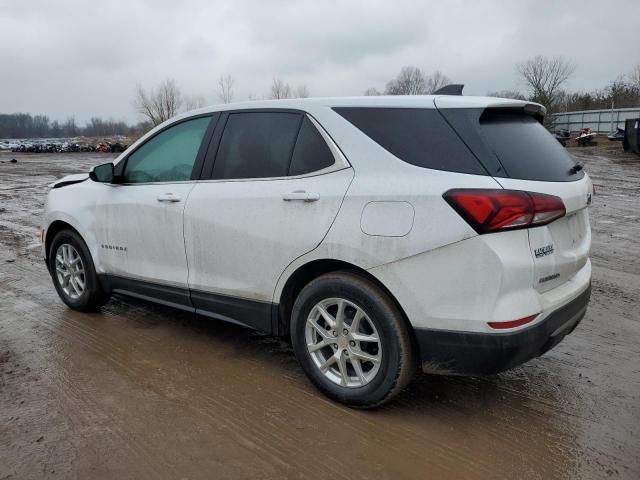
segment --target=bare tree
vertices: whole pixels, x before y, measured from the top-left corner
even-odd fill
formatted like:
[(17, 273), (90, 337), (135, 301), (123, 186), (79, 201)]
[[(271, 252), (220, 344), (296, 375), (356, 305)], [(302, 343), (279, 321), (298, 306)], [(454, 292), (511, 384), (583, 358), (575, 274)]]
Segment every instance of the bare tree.
[(308, 98), (309, 96), (309, 92), (308, 87), (304, 84), (302, 84), (297, 87), (296, 87), (295, 91), (293, 95), (294, 98)]
[(562, 57), (549, 58), (539, 55), (517, 65), (517, 71), (524, 82), (530, 95), (531, 100), (542, 104), (546, 106), (548, 110), (553, 110), (558, 100), (563, 86), (576, 69), (570, 62)]
[(367, 88), (364, 93), (365, 96), (377, 96), (381, 95), (381, 92), (379, 91), (374, 87), (369, 87), (371, 88)]
[(441, 71), (436, 71), (432, 74), (426, 78), (426, 93), (430, 94), (447, 85), (451, 84), (453, 82), (445, 75)]
[(154, 89), (147, 91), (140, 85), (137, 86), (136, 97), (134, 104), (138, 112), (149, 120), (152, 125), (156, 126), (177, 114), (183, 104), (183, 97), (181, 92), (173, 80), (167, 79), (162, 82)]
[(271, 99), (287, 99), (292, 97), (292, 91), (291, 86), (280, 79), (274, 77), (271, 87), (269, 97)]
[(206, 105), (206, 101), (204, 97), (199, 95), (197, 96), (183, 96), (183, 108), (185, 111), (192, 110), (204, 107)]
[(228, 75), (221, 75), (218, 80), (218, 95), (221, 101), (226, 104), (231, 103), (233, 99), (234, 91), (233, 89), (235, 81), (231, 75), (227, 74)]
[(387, 83), (385, 93), (391, 95), (418, 95), (425, 94), (426, 90), (426, 80), (424, 74), (419, 68), (412, 66), (405, 66), (395, 78)]
[(635, 88), (640, 89), (640, 64), (639, 64), (634, 67), (634, 68), (628, 75), (628, 79), (629, 81)]
[(526, 100), (526, 97), (522, 93), (515, 90), (503, 90), (499, 91), (489, 92), (486, 96), (494, 97), (512, 99), (522, 100)]

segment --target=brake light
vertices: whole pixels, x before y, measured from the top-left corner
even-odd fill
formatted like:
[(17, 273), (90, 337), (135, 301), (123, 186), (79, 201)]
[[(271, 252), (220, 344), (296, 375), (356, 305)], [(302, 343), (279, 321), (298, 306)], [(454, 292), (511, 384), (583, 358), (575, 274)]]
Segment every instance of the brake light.
[(506, 329), (518, 327), (531, 322), (538, 317), (539, 314), (535, 314), (530, 316), (515, 320), (510, 321), (498, 322), (488, 322), (488, 324), (491, 328), (498, 329)]
[(566, 211), (563, 201), (559, 197), (539, 193), (514, 190), (494, 189), (453, 189), (444, 193), (443, 197), (479, 234), (541, 226), (549, 223), (565, 215)]

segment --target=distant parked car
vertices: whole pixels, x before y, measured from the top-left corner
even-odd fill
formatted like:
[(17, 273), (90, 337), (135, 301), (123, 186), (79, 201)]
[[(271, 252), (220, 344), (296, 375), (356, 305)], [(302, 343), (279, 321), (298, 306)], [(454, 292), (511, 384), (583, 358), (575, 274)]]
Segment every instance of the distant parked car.
[(42, 144), (34, 142), (35, 143), (28, 144), (26, 148), (26, 151), (30, 153), (41, 153), (43, 149), (43, 148)]
[(124, 152), (128, 146), (128, 145), (120, 143), (120, 142), (109, 143), (110, 149), (111, 147), (111, 152), (118, 153)]
[(104, 143), (100, 143), (95, 146), (95, 151), (98, 152), (106, 153), (111, 152), (111, 148), (108, 144)]

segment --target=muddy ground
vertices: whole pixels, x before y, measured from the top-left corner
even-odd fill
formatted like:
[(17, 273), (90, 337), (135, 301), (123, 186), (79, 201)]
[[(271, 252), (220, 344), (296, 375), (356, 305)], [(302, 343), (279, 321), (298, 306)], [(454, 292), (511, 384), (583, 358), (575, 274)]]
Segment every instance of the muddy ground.
[(0, 154), (0, 226), (0, 479), (51, 478), (251, 478), (392, 479), (415, 478), (577, 478), (640, 478), (640, 158), (600, 148), (572, 149), (594, 180), (597, 194), (592, 208), (594, 284), (591, 307), (579, 328), (551, 352), (507, 373), (481, 378), (421, 376), (389, 406), (373, 411), (354, 411), (328, 401), (307, 382), (286, 343), (244, 329), (122, 297), (113, 298), (101, 313), (85, 314), (71, 311), (58, 300), (39, 253), (38, 230), (47, 184), (64, 174), (81, 172), (112, 157), (102, 154)]

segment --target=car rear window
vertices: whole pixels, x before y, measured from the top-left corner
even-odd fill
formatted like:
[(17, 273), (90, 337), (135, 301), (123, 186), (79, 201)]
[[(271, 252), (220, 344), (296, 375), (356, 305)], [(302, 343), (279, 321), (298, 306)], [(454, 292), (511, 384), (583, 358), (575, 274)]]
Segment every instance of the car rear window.
[(445, 171), (483, 175), (487, 175), (486, 171), (436, 109), (399, 108), (335, 107), (335, 111), (346, 119), (377, 143), (399, 159), (416, 166)]
[(581, 171), (570, 173), (571, 169), (575, 164), (566, 150), (546, 129), (536, 118), (519, 110), (501, 109), (441, 109), (440, 111), (486, 168), (492, 176), (537, 181), (572, 181), (581, 179), (585, 174)]

